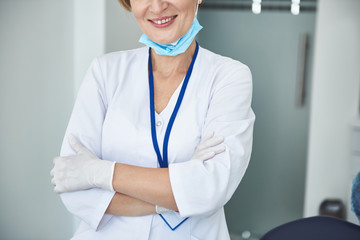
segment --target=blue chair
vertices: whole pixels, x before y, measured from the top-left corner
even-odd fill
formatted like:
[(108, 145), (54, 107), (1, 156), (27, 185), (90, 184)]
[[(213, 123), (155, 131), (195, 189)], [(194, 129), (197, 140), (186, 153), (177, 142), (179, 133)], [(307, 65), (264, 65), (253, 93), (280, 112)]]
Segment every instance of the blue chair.
[(321, 216), (316, 216), (297, 220), (287, 223), (275, 228), (264, 235), (260, 240), (360, 240), (360, 226), (354, 224), (346, 221), (331, 217)]
[(359, 172), (353, 181), (352, 191), (351, 198), (351, 204), (352, 210), (355, 214), (360, 222), (360, 172)]

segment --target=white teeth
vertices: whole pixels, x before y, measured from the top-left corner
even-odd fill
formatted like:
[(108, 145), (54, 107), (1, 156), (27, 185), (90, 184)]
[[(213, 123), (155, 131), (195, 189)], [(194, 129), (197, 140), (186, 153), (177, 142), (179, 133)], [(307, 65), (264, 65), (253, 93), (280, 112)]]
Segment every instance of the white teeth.
[(168, 22), (174, 18), (172, 17), (169, 18), (160, 20), (154, 21), (155, 23), (160, 25), (161, 24), (167, 23)]

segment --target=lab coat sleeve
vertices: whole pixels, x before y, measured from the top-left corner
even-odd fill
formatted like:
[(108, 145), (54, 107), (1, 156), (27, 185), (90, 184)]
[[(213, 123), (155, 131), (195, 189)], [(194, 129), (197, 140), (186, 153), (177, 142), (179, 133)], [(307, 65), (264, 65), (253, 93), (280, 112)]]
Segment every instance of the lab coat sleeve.
[[(69, 134), (73, 135), (87, 148), (96, 154), (100, 159), (102, 155), (101, 145), (102, 141), (102, 128), (107, 107), (106, 93), (98, 60), (95, 59), (92, 63), (79, 90), (77, 98), (74, 107), (66, 132), (62, 146), (61, 152), (60, 156), (68, 156), (76, 154), (69, 145), (68, 138)], [(104, 213), (115, 193), (96, 188), (87, 190), (65, 193), (61, 194), (61, 198), (68, 211), (85, 222), (95, 230), (99, 229), (103, 225), (110, 220), (111, 216)]]
[(169, 166), (169, 172), (172, 189), (179, 211), (180, 216), (185, 217), (197, 215), (209, 216), (225, 205), (235, 191), (246, 171), (250, 158), (252, 147), (253, 127), (255, 116), (251, 108), (252, 90), (252, 80), (251, 73), (248, 67), (238, 62), (236, 62), (223, 69), (218, 75), (213, 87), (206, 119), (203, 127), (202, 134), (212, 130), (217, 134), (225, 137), (226, 151), (217, 155), (212, 159), (204, 162), (198, 161), (190, 161), (179, 163), (174, 163)]

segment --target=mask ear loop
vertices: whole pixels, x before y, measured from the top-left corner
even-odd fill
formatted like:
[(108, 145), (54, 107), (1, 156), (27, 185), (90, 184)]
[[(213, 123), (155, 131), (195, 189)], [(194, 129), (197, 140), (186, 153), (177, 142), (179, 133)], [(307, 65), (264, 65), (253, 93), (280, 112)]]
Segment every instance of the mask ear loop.
[(198, 0), (197, 2), (195, 14), (194, 20), (197, 16), (199, 5), (200, 0)]

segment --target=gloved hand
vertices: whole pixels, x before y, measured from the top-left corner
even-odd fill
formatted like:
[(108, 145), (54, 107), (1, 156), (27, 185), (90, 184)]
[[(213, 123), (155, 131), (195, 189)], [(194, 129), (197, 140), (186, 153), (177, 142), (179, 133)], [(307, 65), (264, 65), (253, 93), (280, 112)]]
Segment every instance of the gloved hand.
[(73, 156), (63, 157), (56, 157), (54, 160), (54, 167), (50, 173), (54, 187), (54, 192), (59, 193), (68, 192), (87, 189), (97, 187), (110, 191), (114, 191), (112, 184), (115, 162), (100, 159), (93, 153), (83, 146), (74, 136), (70, 135), (69, 140), (70, 145), (77, 154)]
[(220, 136), (214, 136), (214, 132), (212, 131), (205, 134), (205, 135), (200, 142), (196, 149), (194, 154), (192, 158), (192, 160), (196, 160), (205, 161), (210, 159), (214, 157), (215, 155), (225, 151), (226, 148), (224, 144), (222, 144), (224, 141), (224, 137)]
[[(205, 135), (202, 139), (197, 147), (191, 160), (192, 161), (196, 160), (197, 161), (204, 161), (212, 159), (215, 155), (223, 152), (227, 149), (223, 143), (224, 141), (224, 137), (220, 136), (218, 136), (214, 137), (214, 132), (212, 131), (205, 134)], [(156, 213), (161, 214), (174, 210), (169, 209), (156, 205)]]
[[(100, 159), (94, 154), (82, 145), (76, 138), (71, 135), (69, 138), (69, 143), (77, 155), (65, 157), (58, 157), (54, 159), (54, 167), (51, 171), (52, 183), (54, 186), (54, 191), (57, 193), (68, 192), (87, 189), (97, 187), (110, 191), (114, 191), (112, 184), (115, 162)], [(223, 144), (224, 138), (222, 137), (214, 137), (214, 132), (210, 132), (209, 134), (206, 134), (199, 144), (191, 160), (207, 161), (215, 156), (215, 155), (225, 151), (225, 145)]]

